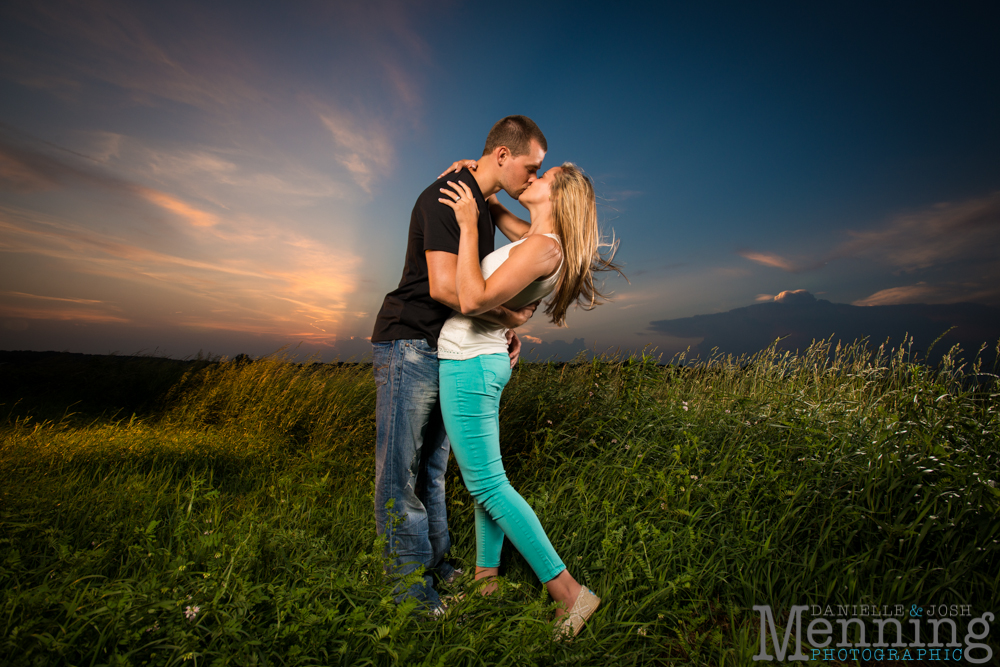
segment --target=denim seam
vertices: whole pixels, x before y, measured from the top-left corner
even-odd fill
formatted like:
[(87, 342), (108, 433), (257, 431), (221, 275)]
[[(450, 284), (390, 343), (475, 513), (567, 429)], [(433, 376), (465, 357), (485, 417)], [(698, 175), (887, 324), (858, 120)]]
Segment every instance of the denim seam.
[[(390, 376), (391, 387), (390, 394), (390, 403), (395, 409), (390, 411), (389, 442), (396, 442), (396, 434), (398, 430), (398, 410), (396, 410), (402, 375), (402, 365), (401, 360), (404, 356), (400, 345), (394, 342), (390, 362), (393, 372)], [(396, 471), (394, 465), (396, 461), (396, 456), (390, 456), (387, 465), (390, 475), (389, 479), (395, 479)], [(394, 497), (393, 511), (398, 517), (400, 508), (396, 507), (396, 503), (401, 500)], [(393, 522), (392, 517), (387, 515), (387, 522)], [(395, 544), (389, 546), (391, 551), (395, 549)], [(395, 528), (391, 533), (395, 536)]]

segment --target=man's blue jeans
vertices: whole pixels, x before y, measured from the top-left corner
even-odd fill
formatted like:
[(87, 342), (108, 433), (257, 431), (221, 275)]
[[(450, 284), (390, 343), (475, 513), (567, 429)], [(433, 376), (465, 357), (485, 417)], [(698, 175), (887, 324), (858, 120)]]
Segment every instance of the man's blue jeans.
[(397, 602), (409, 595), (426, 602), (433, 608), (441, 603), (433, 585), (433, 573), (446, 580), (455, 570), (443, 559), (450, 546), (445, 499), (445, 476), (450, 450), (440, 411), (437, 350), (421, 338), (373, 343), (373, 362), (376, 387), (376, 462), (375, 511), (377, 533), (387, 537), (386, 555), (391, 560), (388, 565), (394, 575), (405, 576), (423, 566), (425, 570), (424, 582), (399, 593)]

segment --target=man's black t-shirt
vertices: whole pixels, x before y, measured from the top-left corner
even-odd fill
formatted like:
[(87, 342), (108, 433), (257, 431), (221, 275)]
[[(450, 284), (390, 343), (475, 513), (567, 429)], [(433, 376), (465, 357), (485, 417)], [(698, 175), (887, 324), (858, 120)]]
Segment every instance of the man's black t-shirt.
[(429, 293), (428, 270), (425, 251), (431, 250), (448, 252), (458, 255), (460, 230), (453, 210), (437, 200), (444, 196), (439, 189), (447, 186), (447, 181), (462, 181), (467, 184), (475, 196), (480, 212), (478, 224), (480, 261), (494, 249), (495, 227), (490, 215), (488, 206), (475, 179), (469, 170), (464, 169), (457, 174), (449, 174), (438, 180), (420, 194), (412, 211), (403, 274), (397, 289), (387, 294), (377, 318), (371, 340), (375, 342), (423, 338), (433, 347), (437, 347), (437, 342), (442, 326), (452, 311), (450, 307), (432, 299)]

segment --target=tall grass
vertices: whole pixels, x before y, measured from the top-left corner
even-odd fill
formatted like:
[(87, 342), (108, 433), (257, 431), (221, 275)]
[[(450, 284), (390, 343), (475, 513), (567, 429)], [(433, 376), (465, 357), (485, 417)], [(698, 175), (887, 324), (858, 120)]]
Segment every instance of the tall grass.
[[(577, 642), (551, 642), (552, 605), (522, 557), (507, 547), (501, 591), (488, 599), (471, 594), (438, 619), (392, 600), (372, 519), (374, 386), (365, 366), (298, 365), (278, 358), (197, 365), (158, 395), (154, 409), (131, 416), (35, 421), (18, 408), (0, 434), (0, 587), (0, 659), (10, 664), (566, 664), (750, 664), (759, 642), (753, 604), (771, 604), (777, 613), (795, 604), (961, 604), (996, 613), (1000, 600), (998, 376), (949, 354), (936, 369), (909, 362), (906, 348), (834, 347), (822, 340), (797, 356), (770, 348), (751, 358), (676, 359), (665, 367), (649, 356), (518, 366), (500, 406), (502, 447), (511, 481), (534, 508), (570, 570), (605, 600)], [(474, 561), (472, 502), (453, 467), (448, 474), (454, 557), (471, 572)]]

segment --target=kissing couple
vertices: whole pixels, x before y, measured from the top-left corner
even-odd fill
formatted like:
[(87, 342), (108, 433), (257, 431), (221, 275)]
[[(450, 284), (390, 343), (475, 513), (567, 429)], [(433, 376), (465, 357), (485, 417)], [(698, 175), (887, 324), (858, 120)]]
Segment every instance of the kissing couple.
[[(499, 442), (499, 402), (522, 348), (515, 329), (527, 323), (542, 300), (548, 298), (543, 311), (555, 325), (563, 325), (570, 304), (594, 308), (602, 296), (593, 282), (596, 270), (618, 270), (611, 262), (615, 247), (603, 258), (592, 181), (570, 162), (539, 174), (548, 142), (534, 121), (521, 115), (502, 118), (490, 129), (481, 159), (456, 162), (418, 197), (411, 214), (404, 268), (399, 286), (385, 297), (372, 334), (376, 405), (376, 482), (374, 502), (377, 534), (386, 536), (387, 567), (398, 578), (423, 568), (424, 580), (398, 593), (397, 602), (411, 595), (437, 613), (443, 608), (433, 580), (452, 582), (460, 573), (445, 557), (450, 545), (445, 498), (445, 474), (450, 450), (454, 452), (466, 486), (475, 501), (476, 580), (497, 578), (504, 537), (512, 542), (559, 605), (556, 614), (557, 635), (574, 637), (598, 606), (601, 599), (575, 579), (559, 557), (533, 510), (510, 484), (505, 473)], [(530, 224), (514, 215), (496, 199), (501, 188), (530, 212)], [(494, 233), (497, 228), (512, 242), (494, 251)], [(487, 581), (479, 591), (489, 595), (496, 587), (496, 581)]]

